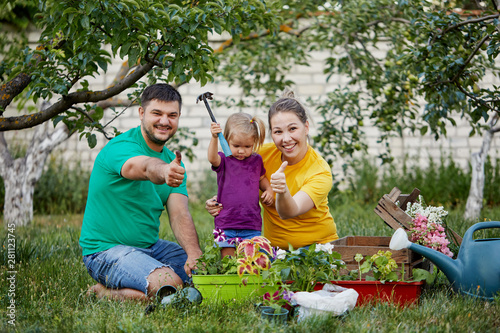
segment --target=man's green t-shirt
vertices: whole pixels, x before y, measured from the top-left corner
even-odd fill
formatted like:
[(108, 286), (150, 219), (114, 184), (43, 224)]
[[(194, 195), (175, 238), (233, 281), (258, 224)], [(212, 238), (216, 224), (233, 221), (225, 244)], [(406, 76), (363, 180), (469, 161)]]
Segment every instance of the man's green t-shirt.
[(159, 158), (168, 163), (175, 159), (175, 154), (165, 147), (160, 153), (153, 150), (148, 147), (143, 137), (139, 126), (124, 133), (111, 140), (102, 150), (96, 158), (90, 179), (88, 197), (82, 227), (80, 241), (84, 256), (109, 249), (119, 244), (143, 248), (147, 248), (157, 242), (159, 238), (160, 217), (168, 198), (171, 193), (179, 193), (187, 196), (186, 177), (180, 187), (174, 188), (165, 184), (157, 185), (149, 181), (135, 181), (127, 179), (121, 176), (121, 170), (124, 163), (129, 159), (136, 156), (146, 156)]

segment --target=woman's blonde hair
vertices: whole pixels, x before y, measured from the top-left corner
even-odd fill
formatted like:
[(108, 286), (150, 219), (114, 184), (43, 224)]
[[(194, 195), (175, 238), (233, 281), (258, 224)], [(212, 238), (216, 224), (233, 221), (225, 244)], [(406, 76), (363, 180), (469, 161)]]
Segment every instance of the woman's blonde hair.
[(260, 119), (254, 116), (254, 117), (246, 113), (233, 113), (227, 120), (224, 130), (224, 137), (229, 141), (233, 135), (238, 134), (242, 134), (251, 136), (254, 138), (254, 142), (253, 151), (256, 152), (259, 150), (265, 139), (265, 123)]

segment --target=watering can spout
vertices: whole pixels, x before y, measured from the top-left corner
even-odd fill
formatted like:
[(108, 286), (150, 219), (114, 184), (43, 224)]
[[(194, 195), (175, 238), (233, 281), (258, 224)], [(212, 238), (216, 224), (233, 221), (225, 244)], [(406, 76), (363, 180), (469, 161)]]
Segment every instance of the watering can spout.
[(452, 285), (456, 281), (461, 277), (463, 271), (461, 267), (460, 262), (454, 260), (442, 253), (433, 249), (417, 244), (411, 243), (409, 249), (427, 258), (435, 264), (446, 276)]
[(409, 248), (411, 244), (412, 243), (408, 240), (408, 236), (406, 232), (402, 228), (398, 228), (394, 234), (393, 235), (390, 241), (389, 248), (392, 250), (401, 250), (405, 248)]
[(451, 283), (452, 283), (461, 276), (461, 271), (462, 271), (458, 262), (450, 258), (444, 254), (433, 249), (417, 244), (411, 243), (408, 239), (407, 233), (403, 229), (399, 228), (392, 237), (389, 246), (391, 250), (399, 250), (407, 248), (427, 258), (435, 264), (446, 276)]

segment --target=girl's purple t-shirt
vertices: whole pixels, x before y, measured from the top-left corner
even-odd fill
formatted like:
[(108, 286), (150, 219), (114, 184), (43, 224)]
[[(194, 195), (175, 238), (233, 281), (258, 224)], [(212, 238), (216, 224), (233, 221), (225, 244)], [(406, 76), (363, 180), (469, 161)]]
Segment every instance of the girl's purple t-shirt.
[(217, 168), (211, 167), (217, 174), (218, 191), (217, 194), (218, 201), (222, 204), (223, 208), (219, 215), (215, 217), (215, 227), (223, 229), (236, 229), (261, 230), (262, 224), (261, 209), (259, 203), (259, 189), (260, 177), (266, 174), (261, 155), (255, 153), (244, 160), (239, 160), (231, 156), (227, 157), (221, 152), (218, 153), (221, 158), (221, 163)]

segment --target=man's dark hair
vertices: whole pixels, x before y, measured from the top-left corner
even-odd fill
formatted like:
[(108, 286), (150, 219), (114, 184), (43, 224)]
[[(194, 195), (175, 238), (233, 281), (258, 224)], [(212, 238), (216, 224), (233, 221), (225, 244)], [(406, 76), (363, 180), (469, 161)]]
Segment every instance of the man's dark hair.
[(149, 102), (156, 99), (160, 101), (167, 102), (177, 101), (179, 104), (179, 111), (182, 106), (182, 99), (180, 94), (175, 88), (168, 84), (162, 83), (158, 83), (160, 84), (155, 84), (150, 86), (146, 88), (142, 94), (141, 99), (141, 107), (146, 108)]

